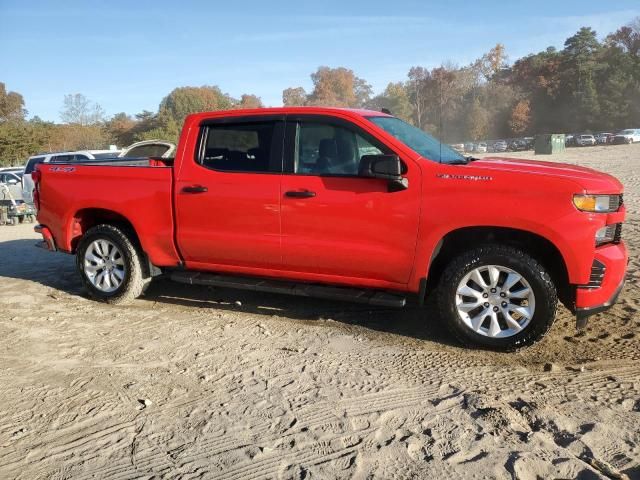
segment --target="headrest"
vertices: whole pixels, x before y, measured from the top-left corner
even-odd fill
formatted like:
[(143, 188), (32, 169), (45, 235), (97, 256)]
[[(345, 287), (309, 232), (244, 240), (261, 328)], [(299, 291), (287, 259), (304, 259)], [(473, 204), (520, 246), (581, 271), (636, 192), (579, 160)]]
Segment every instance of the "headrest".
[(319, 156), (322, 157), (337, 158), (337, 147), (335, 139), (322, 139), (319, 144)]

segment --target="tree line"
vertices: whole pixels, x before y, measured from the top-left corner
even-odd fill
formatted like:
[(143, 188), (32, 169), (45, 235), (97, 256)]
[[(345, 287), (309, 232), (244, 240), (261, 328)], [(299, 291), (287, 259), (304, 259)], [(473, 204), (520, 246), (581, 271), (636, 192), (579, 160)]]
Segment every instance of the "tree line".
[[(566, 40), (562, 51), (551, 47), (509, 63), (504, 46), (499, 44), (467, 66), (444, 64), (436, 68), (412, 67), (404, 80), (389, 83), (384, 91), (375, 95), (370, 84), (346, 67), (333, 68), (322, 66), (311, 74), (312, 88), (310, 92), (301, 87), (286, 88), (281, 96), (284, 106), (316, 105), (390, 110), (395, 115), (450, 143), (512, 137), (545, 133), (615, 131), (624, 128), (640, 128), (640, 17), (600, 40), (593, 29), (585, 26)], [(60, 117), (63, 123), (45, 122), (36, 116), (28, 120), (23, 98), (19, 93), (10, 91), (0, 81), (0, 164), (20, 164), (30, 155), (39, 152), (102, 148), (113, 143), (122, 147), (139, 140), (158, 139), (176, 141), (185, 116), (191, 112), (263, 107), (261, 99), (252, 93), (235, 98), (223, 92), (218, 86), (178, 87), (160, 101), (157, 112), (145, 111), (132, 115), (122, 112), (107, 119), (101, 107), (80, 94), (65, 95)]]

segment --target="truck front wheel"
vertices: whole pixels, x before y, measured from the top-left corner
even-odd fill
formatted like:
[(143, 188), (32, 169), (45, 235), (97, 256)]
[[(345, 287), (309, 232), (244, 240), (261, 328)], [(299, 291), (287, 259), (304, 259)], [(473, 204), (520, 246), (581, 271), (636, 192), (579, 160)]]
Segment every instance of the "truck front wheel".
[(533, 258), (519, 249), (502, 245), (486, 245), (466, 252), (453, 259), (445, 269), (439, 283), (438, 303), (446, 324), (455, 337), (464, 344), (505, 351), (512, 350), (534, 343), (545, 335), (554, 322), (557, 305), (557, 291), (552, 279), (543, 266)]
[(112, 304), (121, 304), (126, 303), (142, 295), (151, 279), (145, 277), (142, 259), (143, 255), (122, 230), (112, 225), (103, 224), (93, 227), (86, 232), (79, 244), (76, 256), (76, 264), (84, 285), (91, 297)]

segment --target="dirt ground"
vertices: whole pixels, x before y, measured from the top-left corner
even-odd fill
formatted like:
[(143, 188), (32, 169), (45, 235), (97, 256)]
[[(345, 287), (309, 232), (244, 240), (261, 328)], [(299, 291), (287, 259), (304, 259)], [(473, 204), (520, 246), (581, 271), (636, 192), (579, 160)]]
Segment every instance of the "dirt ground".
[[(145, 297), (123, 308), (86, 300), (71, 257), (37, 250), (31, 224), (0, 229), (0, 478), (209, 478), (224, 479), (293, 478), (640, 478), (640, 259), (640, 145), (575, 149), (553, 158), (596, 168), (615, 174), (625, 184), (628, 219), (623, 232), (632, 253), (628, 281), (619, 303), (608, 313), (592, 318), (587, 330), (577, 334), (571, 314), (562, 308), (550, 334), (536, 346), (507, 355), (458, 347), (439, 324), (434, 307), (393, 310), (283, 296), (184, 286), (165, 281), (156, 282)], [(534, 157), (530, 152), (513, 156)]]

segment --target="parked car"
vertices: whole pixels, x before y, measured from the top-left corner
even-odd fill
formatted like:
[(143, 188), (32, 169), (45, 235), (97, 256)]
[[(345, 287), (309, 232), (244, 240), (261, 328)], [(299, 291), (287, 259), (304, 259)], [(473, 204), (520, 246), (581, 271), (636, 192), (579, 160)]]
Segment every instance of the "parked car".
[(625, 129), (615, 135), (612, 142), (614, 144), (628, 144), (640, 142), (640, 129)]
[(34, 185), (31, 175), (37, 165), (43, 163), (62, 163), (79, 162), (113, 157), (119, 154), (119, 151), (103, 150), (87, 150), (83, 151), (60, 152), (35, 155), (29, 158), (24, 169), (23, 183), (23, 191), (22, 196), (27, 203), (32, 204), (33, 202), (32, 193)]
[(596, 145), (596, 140), (594, 136), (590, 134), (583, 134), (576, 137), (575, 136), (575, 141), (577, 146), (592, 146)]
[(598, 133), (595, 137), (597, 144), (605, 144), (609, 143), (609, 139), (612, 135), (611, 133), (601, 132), (603, 133)]
[(176, 146), (172, 143), (159, 140), (148, 140), (146, 141), (141, 141), (133, 144), (125, 148), (119, 155), (120, 158), (126, 157), (135, 158), (153, 157), (164, 158), (169, 158), (174, 155)]
[(515, 139), (509, 143), (508, 150), (513, 151), (523, 151), (528, 150), (528, 145), (526, 140), (522, 139)]
[(466, 153), (470, 153), (474, 151), (474, 144), (472, 143), (465, 143), (464, 146), (464, 150)]
[(22, 187), (22, 176), (20, 171), (15, 173), (9, 169), (6, 170), (0, 171), (0, 185), (6, 187), (4, 190), (11, 194), (12, 198), (18, 200), (23, 200)]
[(495, 152), (506, 152), (508, 148), (508, 143), (504, 140), (499, 140), (494, 143), (493, 147)]
[(478, 153), (486, 153), (487, 151), (487, 143), (483, 142), (482, 142), (475, 144), (475, 152)]
[(135, 143), (121, 151), (119, 150), (89, 150), (69, 152), (62, 152), (43, 154), (37, 155), (30, 157), (25, 167), (23, 185), (23, 197), (27, 203), (33, 203), (32, 193), (34, 186), (32, 176), (35, 166), (44, 163), (78, 163), (92, 161), (100, 161), (118, 157), (157, 157), (168, 158), (175, 150), (175, 145), (169, 142), (158, 140), (149, 140)]
[(457, 152), (463, 154), (465, 151), (464, 144), (460, 143), (458, 144), (451, 144), (450, 147)]
[(174, 161), (150, 160), (131, 169), (126, 158), (97, 163), (41, 164), (33, 175), (40, 233), (46, 249), (75, 254), (78, 273), (91, 297), (111, 303), (124, 303), (141, 295), (153, 276), (160, 275), (182, 283), (232, 287), (401, 307), (410, 295), (422, 302), (432, 289), (437, 293), (438, 309), (451, 331), (465, 344), (508, 350), (535, 342), (545, 334), (554, 322), (558, 296), (575, 314), (581, 327), (591, 315), (612, 306), (622, 288), (628, 256), (620, 231), (625, 215), (621, 183), (612, 176), (582, 167), (523, 160), (467, 159), (427, 134), (391, 115), (373, 111), (310, 107), (206, 112), (187, 116)]

